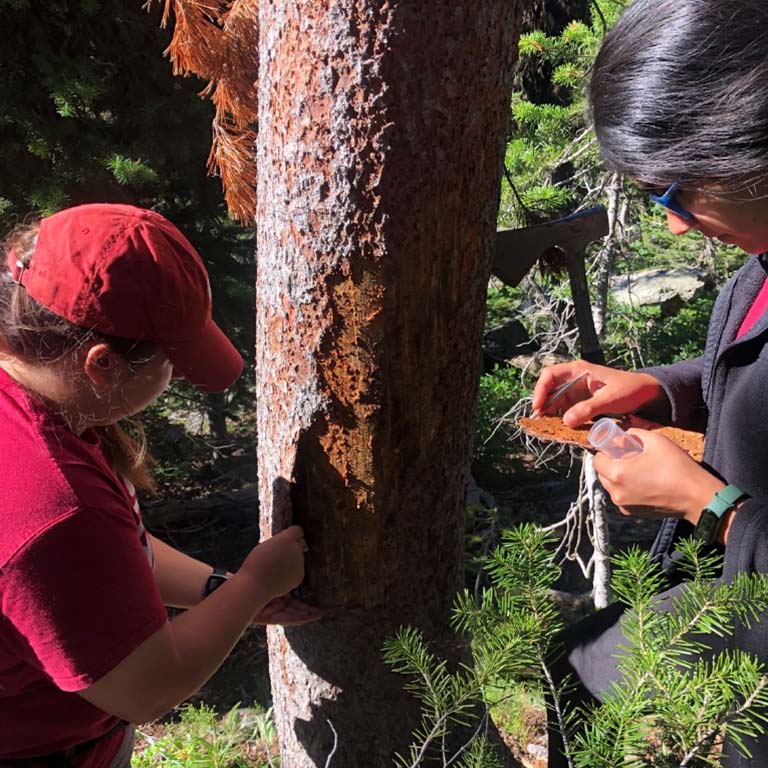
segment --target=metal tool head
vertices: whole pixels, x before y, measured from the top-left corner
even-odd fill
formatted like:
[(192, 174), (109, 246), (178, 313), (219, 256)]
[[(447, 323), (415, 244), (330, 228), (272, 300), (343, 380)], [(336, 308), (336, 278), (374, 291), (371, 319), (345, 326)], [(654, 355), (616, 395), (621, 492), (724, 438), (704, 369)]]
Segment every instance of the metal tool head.
[(524, 228), (498, 230), (496, 242), (496, 252), (492, 269), (494, 275), (507, 285), (516, 286), (549, 248), (556, 247), (568, 254), (582, 250), (592, 242), (608, 234), (608, 218), (606, 209), (602, 206), (597, 206), (548, 222)]
[(545, 410), (553, 404), (575, 385), (587, 377), (588, 373), (585, 371), (574, 378), (557, 387), (549, 396), (543, 405), (542, 410)]

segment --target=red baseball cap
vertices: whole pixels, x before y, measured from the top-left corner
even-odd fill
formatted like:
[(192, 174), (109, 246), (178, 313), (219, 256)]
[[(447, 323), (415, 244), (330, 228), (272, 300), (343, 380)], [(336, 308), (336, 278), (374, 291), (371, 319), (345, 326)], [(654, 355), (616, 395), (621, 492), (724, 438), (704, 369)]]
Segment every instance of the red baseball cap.
[(165, 351), (175, 370), (193, 385), (206, 392), (222, 391), (232, 384), (242, 372), (243, 358), (212, 319), (210, 286), (206, 269), (192, 245), (172, 223), (156, 212), (120, 204), (89, 204), (66, 209), (42, 220), (35, 249), (28, 266), (17, 263), (11, 250), (8, 265), (14, 277), (38, 303), (75, 324), (120, 338), (154, 341)]

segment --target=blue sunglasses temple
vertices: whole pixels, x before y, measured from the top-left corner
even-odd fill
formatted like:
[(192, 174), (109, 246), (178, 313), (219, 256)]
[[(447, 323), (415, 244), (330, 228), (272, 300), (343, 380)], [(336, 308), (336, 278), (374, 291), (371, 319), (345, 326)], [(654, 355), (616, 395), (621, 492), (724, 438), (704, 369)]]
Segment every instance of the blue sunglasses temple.
[(652, 202), (656, 203), (671, 211), (686, 222), (693, 222), (696, 218), (683, 208), (677, 201), (675, 196), (678, 186), (678, 181), (674, 181), (661, 196), (653, 193), (649, 195)]

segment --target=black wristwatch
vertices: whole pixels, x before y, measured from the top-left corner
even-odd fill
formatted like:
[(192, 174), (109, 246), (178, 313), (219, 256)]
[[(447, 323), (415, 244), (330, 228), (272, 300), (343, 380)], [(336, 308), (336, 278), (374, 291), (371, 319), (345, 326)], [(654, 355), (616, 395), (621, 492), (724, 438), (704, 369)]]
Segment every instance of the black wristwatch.
[(226, 569), (218, 567), (214, 567), (205, 584), (203, 593), (203, 597), (207, 597), (229, 579), (229, 575)]
[(734, 508), (738, 502), (747, 497), (746, 493), (734, 485), (729, 485), (716, 493), (711, 501), (702, 511), (694, 532), (695, 538), (707, 545), (714, 543), (724, 516), (727, 512)]

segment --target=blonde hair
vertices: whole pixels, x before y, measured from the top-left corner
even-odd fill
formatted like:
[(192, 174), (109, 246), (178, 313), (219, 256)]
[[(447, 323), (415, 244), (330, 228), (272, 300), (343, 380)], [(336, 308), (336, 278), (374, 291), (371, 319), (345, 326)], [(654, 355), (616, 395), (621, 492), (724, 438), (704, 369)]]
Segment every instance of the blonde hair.
[[(23, 286), (15, 282), (7, 266), (9, 260), (29, 264), (40, 228), (38, 222), (12, 231), (0, 248), (0, 338), (4, 347), (16, 358), (30, 365), (52, 364), (83, 345), (94, 343), (105, 343), (134, 367), (139, 367), (149, 359), (158, 348), (154, 342), (130, 340), (114, 337), (76, 325), (45, 308), (28, 295)], [(128, 431), (119, 423), (95, 428), (100, 435), (103, 449), (115, 472), (124, 476), (137, 488), (154, 493), (156, 486), (151, 474), (151, 468), (154, 462), (148, 451), (146, 437), (140, 419), (134, 417), (121, 423), (128, 425)]]

